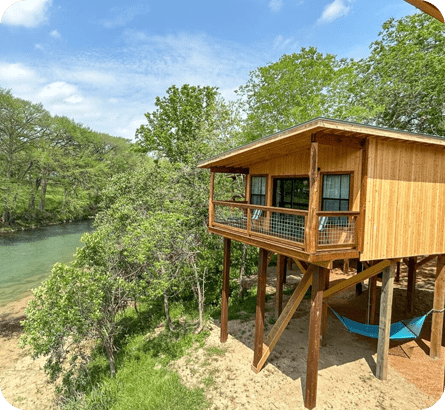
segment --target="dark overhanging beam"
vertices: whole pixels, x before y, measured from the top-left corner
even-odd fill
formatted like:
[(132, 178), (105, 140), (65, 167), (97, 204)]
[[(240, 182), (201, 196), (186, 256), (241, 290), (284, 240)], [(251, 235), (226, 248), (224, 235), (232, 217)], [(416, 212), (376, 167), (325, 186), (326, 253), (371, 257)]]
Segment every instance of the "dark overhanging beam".
[(213, 167), (209, 169), (211, 172), (220, 173), (243, 174), (249, 174), (249, 168), (235, 167)]
[(444, 23), (444, 17), (441, 13), (435, 6), (430, 3), (426, 1), (420, 0), (404, 0), (424, 12), (435, 18), (441, 22)]

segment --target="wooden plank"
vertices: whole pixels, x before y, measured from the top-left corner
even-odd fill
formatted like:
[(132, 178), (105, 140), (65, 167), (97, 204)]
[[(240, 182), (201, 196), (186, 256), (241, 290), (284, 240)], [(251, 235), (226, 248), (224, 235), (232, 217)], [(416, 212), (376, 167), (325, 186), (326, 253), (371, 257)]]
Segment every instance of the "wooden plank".
[(407, 307), (406, 309), (409, 314), (413, 312), (414, 305), (415, 301), (416, 279), (416, 265), (417, 257), (410, 257), (408, 263), (408, 273), (407, 296)]
[(393, 263), (384, 269), (383, 274), (380, 308), (379, 327), (379, 331), (377, 351), (377, 358), (376, 377), (381, 380), (386, 380), (388, 371), (388, 358), (390, 334), (391, 321), (394, 279), (395, 275), (395, 264)]
[(294, 259), (294, 261), (299, 269), (303, 274), (303, 276), (306, 272), (307, 268), (308, 268), (306, 264), (297, 259)]
[(222, 296), (221, 307), (221, 316), (220, 339), (221, 343), (226, 343), (228, 336), (228, 310), (229, 288), (230, 262), (231, 264), (231, 239), (224, 238), (224, 251), (223, 274)]
[(310, 265), (308, 269), (290, 298), (284, 309), (265, 340), (263, 350), (263, 355), (261, 359), (253, 369), (255, 372), (259, 372), (263, 366), (285, 329), (302, 300), (312, 282), (313, 269), (314, 265)]
[(278, 255), (277, 260), (277, 270), (276, 289), (276, 293), (275, 316), (276, 321), (282, 313), (283, 295), (284, 273), (285, 265), (285, 261), (286, 257), (282, 255)]
[(254, 354), (253, 363), (253, 367), (256, 368), (263, 354), (264, 321), (265, 311), (266, 282), (267, 276), (267, 249), (260, 248), (259, 258), (258, 277), (257, 293), (256, 308), (255, 331)]
[(357, 284), (371, 277), (376, 275), (382, 271), (382, 270), (391, 265), (392, 262), (389, 260), (384, 260), (355, 275), (352, 277), (344, 280), (325, 291), (323, 297), (326, 298), (340, 291), (344, 290)]
[(325, 277), (324, 279), (325, 270), (315, 266), (314, 269), (312, 285), (311, 308), (310, 314), (309, 329), (308, 354), (307, 365), (304, 407), (312, 410), (316, 405), (319, 360), (321, 327), (323, 304), (323, 293), (325, 285)]
[(306, 243), (306, 249), (309, 254), (316, 252), (316, 248), (318, 232), (318, 219), (317, 214), (319, 202), (319, 182), (318, 159), (318, 142), (311, 142), (310, 159), (310, 190), (308, 210), (308, 215), (306, 221), (305, 233)]
[(267, 265), (268, 267), (272, 259), (275, 254), (275, 252), (271, 251), (268, 252), (267, 263)]
[[(445, 255), (440, 255), (437, 261), (434, 294), (433, 309), (439, 311), (444, 309), (445, 301)], [(440, 358), (441, 356), (442, 337), (443, 333), (444, 316), (444, 312), (433, 312), (432, 319), (431, 341), (430, 348), (430, 357), (435, 358)]]

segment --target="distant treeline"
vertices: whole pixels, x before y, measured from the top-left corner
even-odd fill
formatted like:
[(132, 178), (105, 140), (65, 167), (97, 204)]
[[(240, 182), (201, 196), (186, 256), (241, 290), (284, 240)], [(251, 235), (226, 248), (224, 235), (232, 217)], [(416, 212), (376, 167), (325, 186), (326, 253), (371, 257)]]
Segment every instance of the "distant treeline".
[(65, 117), (52, 116), (40, 105), (14, 97), (11, 92), (0, 88), (0, 227), (23, 226), (81, 218), (95, 213), (101, 191), (107, 181), (112, 175), (134, 168), (139, 161), (143, 160), (140, 154), (133, 152), (129, 141), (94, 131)]

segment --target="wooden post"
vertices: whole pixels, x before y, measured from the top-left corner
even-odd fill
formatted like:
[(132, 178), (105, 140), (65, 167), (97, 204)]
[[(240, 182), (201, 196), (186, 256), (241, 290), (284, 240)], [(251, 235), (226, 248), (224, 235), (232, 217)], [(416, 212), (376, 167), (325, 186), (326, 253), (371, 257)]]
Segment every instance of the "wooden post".
[(398, 283), (400, 280), (401, 266), (401, 262), (399, 262), (401, 261), (397, 262), (396, 268), (396, 272), (395, 281), (396, 282)]
[(209, 202), (209, 227), (213, 226), (214, 218), (214, 210), (215, 208), (213, 203), (214, 195), (214, 181), (215, 173), (211, 171), (210, 178), (210, 183)]
[[(440, 255), (437, 260), (435, 285), (434, 292), (434, 296), (433, 309), (438, 311), (444, 309), (445, 299), (445, 255)], [(444, 316), (444, 312), (433, 312), (432, 317), (432, 324), (430, 348), (430, 358), (441, 358), (441, 351), (443, 331)]]
[(313, 269), (312, 294), (311, 299), (310, 324), (309, 335), (307, 367), (305, 397), (305, 407), (312, 410), (316, 405), (318, 373), (321, 328), (323, 301), (323, 293), (325, 286), (324, 270), (315, 265)]
[(357, 249), (361, 252), (363, 252), (365, 243), (364, 232), (366, 213), (367, 188), (368, 172), (369, 141), (370, 139), (366, 138), (365, 145), (362, 154), (361, 180), (360, 189), (360, 214), (357, 223), (357, 243), (358, 241)]
[(376, 312), (377, 292), (377, 276), (374, 276), (369, 279), (370, 281), (369, 285), (370, 289), (369, 290), (370, 293), (369, 298), (370, 303), (369, 310), (369, 324), (373, 324), (372, 325), (376, 323), (375, 316)]
[(344, 274), (348, 274), (349, 272), (349, 259), (345, 259), (343, 263), (343, 272)]
[[(326, 347), (327, 320), (328, 312), (328, 306), (327, 302), (324, 298), (323, 301), (323, 305), (321, 331), (321, 345)], [(321, 269), (325, 270), (324, 275), (325, 281), (324, 286), (324, 290), (326, 290), (329, 288), (330, 278), (330, 271), (329, 269), (321, 268)]]
[(315, 140), (315, 134), (312, 138), (310, 154), (310, 188), (308, 212), (305, 231), (306, 252), (310, 254), (316, 252), (318, 232), (318, 218), (317, 214), (319, 198), (319, 182), (318, 159), (318, 144)]
[(407, 313), (412, 313), (413, 311), (415, 298), (416, 280), (416, 267), (417, 257), (410, 257), (408, 263), (408, 274), (407, 297)]
[(276, 292), (276, 297), (275, 316), (276, 321), (282, 312), (283, 296), (284, 270), (285, 258), (283, 255), (277, 254), (277, 269)]
[(268, 251), (260, 247), (259, 258), (258, 277), (256, 308), (255, 331), (254, 353), (253, 366), (253, 370), (256, 371), (257, 366), (262, 356), (263, 350), (264, 325), (265, 305), (267, 270), (267, 259)]
[(381, 380), (387, 380), (388, 364), (388, 358), (390, 334), (393, 293), (393, 289), (395, 273), (395, 263), (393, 263), (383, 270), (381, 297), (380, 307), (379, 330), (377, 353), (377, 360), (376, 377)]
[(220, 338), (220, 343), (226, 343), (228, 336), (228, 310), (229, 288), (229, 280), (231, 257), (231, 239), (227, 238), (224, 238), (224, 253), (223, 276), (222, 294), (221, 309), (221, 315)]

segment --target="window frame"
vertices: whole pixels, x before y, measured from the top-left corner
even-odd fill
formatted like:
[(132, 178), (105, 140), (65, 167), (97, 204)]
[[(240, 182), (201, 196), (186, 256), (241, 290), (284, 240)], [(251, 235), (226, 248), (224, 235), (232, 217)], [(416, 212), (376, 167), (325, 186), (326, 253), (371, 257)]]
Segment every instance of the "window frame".
[[(283, 209), (294, 209), (302, 211), (308, 211), (309, 207), (309, 201), (308, 204), (308, 209), (292, 208), (283, 208), (276, 206), (274, 206), (275, 194), (275, 181), (281, 179), (308, 179), (309, 197), (310, 199), (310, 178), (309, 174), (298, 174), (296, 175), (276, 175), (272, 176), (272, 199), (271, 204), (274, 208)], [(292, 205), (293, 203), (293, 197), (292, 199)]]
[[(349, 181), (348, 204), (348, 210), (346, 211), (351, 211), (352, 205), (351, 199), (352, 199), (354, 183), (354, 171), (337, 171), (333, 172), (320, 172), (320, 187), (319, 210), (324, 212), (323, 208), (323, 204), (324, 200), (336, 200), (340, 201), (346, 201), (340, 198), (332, 198), (324, 197), (324, 177), (334, 175), (349, 175)], [(334, 212), (345, 212), (339, 210), (337, 211), (331, 211)]]
[[(249, 194), (248, 203), (251, 205), (267, 206), (268, 192), (268, 183), (269, 177), (268, 179), (268, 174), (252, 174), (250, 175), (249, 176)], [(255, 204), (252, 203), (252, 178), (256, 178), (254, 177), (260, 177), (265, 178), (265, 186), (264, 203), (263, 205)], [(253, 194), (257, 196), (262, 196), (262, 194)]]

